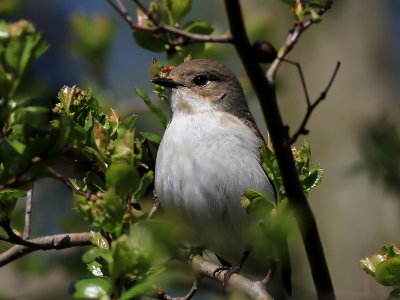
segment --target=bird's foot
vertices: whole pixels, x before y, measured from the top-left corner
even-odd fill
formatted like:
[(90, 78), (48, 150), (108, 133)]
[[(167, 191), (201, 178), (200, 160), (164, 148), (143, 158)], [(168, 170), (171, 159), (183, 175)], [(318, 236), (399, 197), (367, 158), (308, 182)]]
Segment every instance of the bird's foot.
[(225, 292), (230, 278), (233, 274), (236, 274), (240, 272), (241, 267), (240, 265), (238, 266), (223, 266), (219, 267), (214, 270), (213, 275), (215, 278), (221, 272), (226, 272), (224, 273), (223, 288), (224, 292)]

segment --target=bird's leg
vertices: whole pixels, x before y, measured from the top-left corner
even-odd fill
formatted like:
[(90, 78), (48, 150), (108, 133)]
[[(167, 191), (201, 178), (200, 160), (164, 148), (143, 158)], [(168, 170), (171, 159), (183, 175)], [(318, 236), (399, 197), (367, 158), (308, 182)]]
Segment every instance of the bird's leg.
[(221, 262), (224, 265), (214, 270), (213, 274), (214, 278), (219, 273), (223, 271), (227, 271), (224, 274), (223, 288), (225, 292), (225, 290), (228, 284), (228, 281), (231, 276), (236, 273), (239, 273), (250, 252), (249, 250), (246, 250), (238, 266), (233, 266), (223, 259), (217, 255), (217, 257)]

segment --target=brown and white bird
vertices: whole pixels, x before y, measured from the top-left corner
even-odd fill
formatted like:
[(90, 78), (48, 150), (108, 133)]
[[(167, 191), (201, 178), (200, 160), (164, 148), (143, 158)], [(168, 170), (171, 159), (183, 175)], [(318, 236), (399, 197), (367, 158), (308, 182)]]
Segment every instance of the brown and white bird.
[(224, 261), (237, 266), (246, 253), (250, 253), (244, 267), (249, 263), (251, 273), (266, 274), (271, 268), (268, 249), (257, 249), (257, 244), (250, 240), (246, 234), (251, 221), (241, 203), (241, 196), (246, 189), (255, 189), (275, 198), (274, 188), (261, 165), (259, 149), (264, 142), (247, 104), (243, 90), (236, 76), (224, 65), (214, 60), (192, 59), (174, 68), (167, 77), (152, 79), (154, 83), (168, 88), (171, 113), (172, 117), (163, 137), (157, 154), (155, 176), (155, 189), (162, 207), (167, 211), (177, 211), (192, 232), (196, 242), (203, 244)]

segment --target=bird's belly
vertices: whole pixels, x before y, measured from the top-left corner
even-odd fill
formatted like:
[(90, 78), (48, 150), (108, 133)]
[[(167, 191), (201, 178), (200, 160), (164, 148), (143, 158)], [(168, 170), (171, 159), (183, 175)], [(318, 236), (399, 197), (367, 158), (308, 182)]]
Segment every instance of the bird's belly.
[(175, 210), (183, 216), (185, 222), (191, 229), (196, 242), (205, 244), (208, 248), (233, 264), (237, 264), (248, 246), (245, 234), (248, 221), (245, 210), (241, 205), (241, 196), (246, 189), (252, 188), (269, 194), (273, 197), (271, 185), (260, 164), (258, 154), (258, 146), (254, 145), (255, 149), (249, 149), (249, 144), (240, 143), (240, 139), (227, 136), (196, 139), (197, 132), (187, 133), (183, 136), (171, 133), (171, 125), (167, 131), (160, 146), (157, 159), (155, 188), (161, 203), (167, 212)]

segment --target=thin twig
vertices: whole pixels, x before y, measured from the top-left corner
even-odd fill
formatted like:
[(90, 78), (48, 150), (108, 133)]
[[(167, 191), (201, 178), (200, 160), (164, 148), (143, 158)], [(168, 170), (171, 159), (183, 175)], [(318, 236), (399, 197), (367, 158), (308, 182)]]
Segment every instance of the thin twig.
[[(232, 43), (233, 39), (231, 35), (227, 34), (218, 36), (205, 35), (201, 34), (191, 33), (169, 25), (158, 23), (155, 27), (142, 26), (134, 22), (132, 18), (129, 14), (127, 10), (122, 1), (115, 0), (119, 2), (117, 3), (112, 0), (107, 0), (108, 2), (116, 11), (126, 22), (132, 29), (137, 30), (156, 32), (167, 32), (175, 34), (176, 36), (184, 38), (184, 40), (178, 43), (176, 42), (171, 42), (167, 41), (168, 44), (177, 46), (178, 45), (184, 45), (192, 43), (201, 42), (228, 43)], [(139, 7), (146, 15), (150, 19), (154, 18), (145, 7), (144, 7), (142, 3)], [(133, 1), (137, 4), (140, 3), (137, 1)], [(157, 38), (162, 39), (161, 36)]]
[(326, 87), (320, 95), (315, 101), (315, 102), (311, 104), (308, 99), (307, 104), (307, 110), (305, 115), (299, 127), (296, 131), (291, 138), (289, 142), (291, 144), (295, 143), (299, 136), (303, 134), (308, 134), (309, 131), (306, 128), (308, 122), (315, 108), (325, 99), (327, 94), (331, 87), (339, 69), (341, 64), (340, 62), (337, 62), (336, 66), (328, 83)]
[[(272, 63), (266, 73), (266, 76), (271, 85), (273, 84), (278, 70), (281, 63), (286, 56), (296, 44), (300, 38), (301, 34), (309, 28), (315, 23), (313, 20), (308, 20), (304, 22), (296, 22), (294, 27), (290, 30), (285, 42), (278, 52), (276, 59)], [(325, 9), (319, 9), (317, 12), (320, 17), (327, 11), (330, 6), (327, 2)]]
[(81, 195), (86, 197), (86, 193), (77, 189), (66, 179), (60, 174), (53, 169), (52, 167), (47, 167), (48, 171), (53, 175), (62, 183), (69, 189)]
[(185, 296), (181, 297), (173, 297), (167, 294), (166, 293), (164, 290), (160, 291), (159, 295), (158, 295), (157, 299), (166, 300), (190, 300), (196, 293), (198, 289), (200, 283), (200, 279), (195, 279), (192, 286), (190, 290)]
[(91, 245), (91, 238), (92, 234), (89, 232), (85, 232), (81, 233), (74, 233), (60, 234), (49, 236), (45, 236), (32, 239), (27, 241), (34, 245), (36, 245), (39, 247), (32, 247), (24, 245), (17, 245), (12, 247), (6, 251), (0, 254), (0, 267), (5, 265), (25, 255), (34, 251), (41, 250), (50, 250), (55, 249), (59, 250), (67, 248), (82, 246), (87, 246)]
[(308, 89), (306, 84), (305, 79), (300, 63), (284, 58), (282, 58), (283, 61), (293, 65), (297, 68), (301, 80), (303, 91), (304, 91), (307, 104), (307, 105), (311, 105), (310, 97), (309, 96)]
[(90, 191), (85, 192), (77, 189), (66, 179), (60, 174), (53, 169), (52, 167), (47, 167), (48, 171), (57, 179), (62, 183), (69, 189), (75, 193), (80, 194), (78, 195), (84, 196), (87, 200), (94, 201), (100, 198), (100, 199), (104, 197), (104, 193), (99, 192), (95, 194), (94, 194)]
[(30, 230), (31, 218), (32, 208), (33, 188), (35, 187), (31, 186), (33, 187), (27, 192), (26, 202), (25, 213), (25, 220), (24, 229), (22, 237), (24, 240), (29, 239), (30, 235)]

